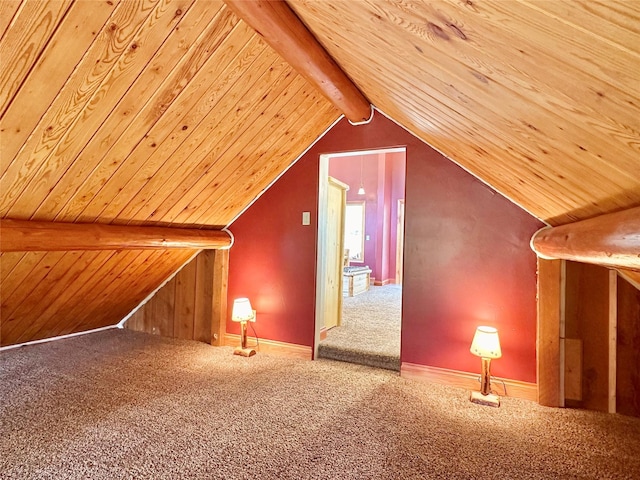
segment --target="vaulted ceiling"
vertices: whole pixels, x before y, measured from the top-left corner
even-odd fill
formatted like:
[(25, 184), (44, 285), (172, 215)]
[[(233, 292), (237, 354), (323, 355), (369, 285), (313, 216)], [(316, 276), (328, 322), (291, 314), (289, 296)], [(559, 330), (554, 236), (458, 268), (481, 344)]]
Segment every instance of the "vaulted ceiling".
[(328, 1), (290, 0), (290, 4), (334, 58), (375, 106), (536, 216), (552, 224), (561, 224), (640, 204), (640, 2), (470, 0), (429, 1)]
[[(127, 224), (223, 226), (229, 223), (341, 114), (224, 5), (217, 0), (4, 0), (0, 2), (0, 218)], [(455, 0), (430, 2), (291, 0), (289, 4), (374, 106), (536, 216), (554, 225), (640, 204), (640, 2)], [(152, 252), (135, 251), (2, 253), (0, 259), (2, 302), (1, 345), (114, 324), (195, 253), (191, 251)]]

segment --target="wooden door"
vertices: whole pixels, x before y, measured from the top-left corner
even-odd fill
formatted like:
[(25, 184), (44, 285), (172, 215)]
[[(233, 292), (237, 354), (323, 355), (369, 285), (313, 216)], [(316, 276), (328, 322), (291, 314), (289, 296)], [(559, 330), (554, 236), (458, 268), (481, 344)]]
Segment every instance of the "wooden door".
[(342, 269), (344, 245), (344, 222), (346, 203), (346, 193), (348, 186), (329, 176), (327, 202), (328, 200), (326, 234), (327, 248), (325, 262), (326, 262), (325, 309), (324, 327), (328, 329), (340, 325), (342, 309)]

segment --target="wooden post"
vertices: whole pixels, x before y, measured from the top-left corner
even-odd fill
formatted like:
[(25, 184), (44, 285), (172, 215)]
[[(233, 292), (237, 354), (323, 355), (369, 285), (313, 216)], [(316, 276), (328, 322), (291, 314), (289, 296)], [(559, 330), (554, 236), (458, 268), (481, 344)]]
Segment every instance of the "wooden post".
[(609, 338), (608, 347), (608, 413), (616, 413), (616, 387), (617, 365), (617, 272), (614, 270), (609, 270), (609, 305), (608, 340)]
[(640, 288), (634, 286), (622, 278), (617, 278), (617, 302), (616, 313), (617, 318), (616, 331), (617, 335), (616, 348), (616, 410), (618, 414), (640, 417), (640, 377), (638, 369), (640, 362), (640, 310)]
[(577, 262), (567, 262), (566, 289), (566, 320), (565, 324), (566, 336), (581, 341), (582, 349), (581, 362), (582, 366), (581, 397), (579, 402), (570, 401), (565, 395), (565, 405), (607, 412), (609, 399), (609, 317), (610, 313), (609, 272), (606, 268)]
[(195, 284), (196, 290), (194, 318), (194, 340), (211, 343), (211, 324), (213, 317), (213, 300), (214, 278), (214, 265), (216, 250), (206, 250), (201, 252), (196, 258), (196, 273)]
[(538, 401), (541, 405), (555, 407), (564, 406), (564, 382), (563, 373), (564, 369), (561, 338), (565, 335), (562, 330), (564, 305), (564, 262), (559, 260), (550, 261), (538, 258), (538, 307), (537, 330), (537, 367)]
[(211, 324), (211, 344), (215, 346), (220, 346), (224, 344), (224, 336), (226, 332), (227, 309), (228, 311), (227, 300), (228, 280), (229, 252), (227, 249), (215, 250), (213, 281), (213, 296), (212, 301), (213, 305), (212, 310), (213, 312)]

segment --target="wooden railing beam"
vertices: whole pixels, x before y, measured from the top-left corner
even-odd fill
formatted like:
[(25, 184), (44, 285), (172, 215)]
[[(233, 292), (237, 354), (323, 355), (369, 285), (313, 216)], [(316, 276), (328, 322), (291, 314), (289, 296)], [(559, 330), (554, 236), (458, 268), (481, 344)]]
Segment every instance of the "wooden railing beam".
[(539, 257), (549, 259), (561, 259), (640, 271), (640, 206), (630, 209), (556, 227), (546, 227), (535, 233), (531, 240), (531, 247)]
[(143, 249), (167, 249), (171, 248), (190, 249), (217, 249), (231, 246), (231, 236), (226, 231), (183, 228), (144, 226), (124, 226), (116, 225), (51, 222), (4, 219), (0, 221), (0, 252), (100, 250)]
[(284, 0), (225, 0), (226, 4), (244, 21), (261, 35), (269, 45), (301, 75), (314, 85), (353, 123), (363, 122), (370, 119), (372, 112), (370, 103), (323, 47)]

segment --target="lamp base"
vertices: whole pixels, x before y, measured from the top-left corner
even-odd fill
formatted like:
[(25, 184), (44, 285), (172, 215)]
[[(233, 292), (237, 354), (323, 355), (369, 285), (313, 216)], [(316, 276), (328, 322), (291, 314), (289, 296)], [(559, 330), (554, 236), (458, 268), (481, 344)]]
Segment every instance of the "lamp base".
[(483, 395), (480, 391), (472, 391), (470, 397), (470, 402), (475, 403), (482, 405), (496, 407), (500, 407), (500, 397), (494, 394)]
[(247, 348), (237, 347), (234, 350), (234, 355), (240, 355), (246, 357), (250, 357), (256, 354), (255, 350), (251, 348)]

